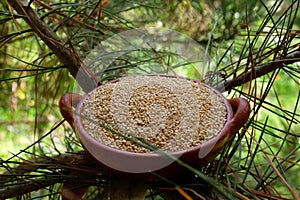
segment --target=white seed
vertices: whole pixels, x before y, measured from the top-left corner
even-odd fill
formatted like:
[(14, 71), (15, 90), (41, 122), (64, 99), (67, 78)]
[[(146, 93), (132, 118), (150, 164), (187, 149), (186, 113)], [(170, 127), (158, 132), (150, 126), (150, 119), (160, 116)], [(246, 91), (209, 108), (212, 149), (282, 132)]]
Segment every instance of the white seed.
[(181, 78), (158, 76), (135, 76), (122, 78), (117, 82), (104, 84), (96, 90), (89, 94), (83, 106), (82, 113), (85, 117), (82, 121), (85, 130), (93, 137), (102, 143), (112, 147), (127, 151), (138, 152), (143, 153), (150, 152), (150, 150), (113, 133), (92, 122), (96, 121), (100, 124), (112, 127), (124, 135), (135, 137), (142, 138), (165, 151), (177, 151), (201, 144), (219, 133), (226, 121), (227, 111), (222, 98), (206, 87), (196, 82)]

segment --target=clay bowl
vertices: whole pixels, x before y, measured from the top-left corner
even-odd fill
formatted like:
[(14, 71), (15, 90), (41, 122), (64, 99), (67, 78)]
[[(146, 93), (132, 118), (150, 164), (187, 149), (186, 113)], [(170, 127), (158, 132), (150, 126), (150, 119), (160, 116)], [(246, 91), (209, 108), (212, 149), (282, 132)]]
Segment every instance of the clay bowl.
[[(88, 95), (84, 96), (72, 93), (68, 93), (61, 97), (60, 102), (60, 109), (63, 116), (70, 124), (77, 134), (85, 150), (102, 166), (104, 166), (113, 172), (115, 172), (133, 177), (151, 179), (155, 173), (168, 178), (173, 178), (186, 170), (187, 169), (175, 160), (179, 159), (192, 167), (200, 167), (213, 160), (219, 153), (225, 145), (229, 142), (248, 119), (250, 112), (250, 107), (248, 101), (242, 98), (227, 99), (218, 91), (209, 86), (198, 81), (176, 76), (162, 75), (140, 75), (135, 77), (146, 76), (152, 76), (168, 78), (178, 78), (182, 80), (191, 81), (197, 84), (205, 87), (212, 91), (223, 101), (226, 108), (225, 115), (226, 119), (222, 129), (213, 137), (201, 144), (172, 152), (167, 153), (163, 151), (140, 153), (126, 151), (111, 147), (100, 142), (90, 135), (85, 129), (83, 125), (83, 116), (81, 115), (84, 103), (88, 97)], [(110, 82), (110, 84), (117, 83), (119, 79)], [(72, 113), (72, 106), (76, 108)], [(106, 84), (99, 86), (103, 88)], [(92, 93), (99, 88), (97, 88), (90, 93)]]

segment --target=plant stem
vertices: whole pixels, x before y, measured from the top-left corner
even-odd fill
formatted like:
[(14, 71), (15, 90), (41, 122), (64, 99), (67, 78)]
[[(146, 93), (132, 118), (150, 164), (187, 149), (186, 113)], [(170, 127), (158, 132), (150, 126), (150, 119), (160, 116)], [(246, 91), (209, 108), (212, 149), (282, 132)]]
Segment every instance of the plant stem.
[(53, 52), (64, 65), (66, 65), (69, 71), (73, 77), (77, 80), (79, 84), (85, 92), (89, 92), (100, 84), (97, 78), (93, 74), (83, 63), (76, 51), (72, 47), (71, 43), (67, 44), (63, 42), (47, 24), (43, 22), (38, 14), (35, 10), (30, 7), (26, 1), (22, 0), (12, 0), (7, 2), (20, 14), (24, 16), (24, 18), (27, 23), (33, 30)]

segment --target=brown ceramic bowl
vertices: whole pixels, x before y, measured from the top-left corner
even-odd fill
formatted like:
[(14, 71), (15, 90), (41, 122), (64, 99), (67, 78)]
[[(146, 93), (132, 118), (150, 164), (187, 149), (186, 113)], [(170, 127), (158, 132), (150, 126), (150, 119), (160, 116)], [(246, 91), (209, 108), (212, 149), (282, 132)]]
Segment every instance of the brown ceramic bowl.
[[(227, 110), (227, 118), (223, 128), (216, 136), (201, 144), (183, 150), (172, 152), (167, 154), (159, 152), (145, 153), (136, 153), (113, 148), (103, 144), (94, 139), (83, 127), (81, 114), (83, 104), (87, 96), (82, 96), (72, 93), (65, 94), (60, 101), (60, 108), (63, 116), (71, 125), (78, 135), (82, 144), (88, 153), (94, 157), (97, 161), (113, 171), (132, 176), (145, 177), (153, 172), (161, 175), (167, 177), (177, 176), (184, 168), (174, 160), (179, 159), (189, 165), (195, 167), (199, 167), (214, 159), (222, 149), (233, 137), (248, 119), (250, 112), (250, 107), (248, 101), (242, 98), (237, 98), (228, 100), (218, 91), (209, 86), (198, 81), (192, 80), (197, 83), (203, 85), (211, 90), (223, 100)], [(175, 76), (161, 75), (153, 75), (156, 76), (161, 76), (165, 77), (176, 78)], [(76, 108), (74, 112), (78, 114), (71, 113), (72, 105)], [(116, 83), (118, 80), (114, 80)]]

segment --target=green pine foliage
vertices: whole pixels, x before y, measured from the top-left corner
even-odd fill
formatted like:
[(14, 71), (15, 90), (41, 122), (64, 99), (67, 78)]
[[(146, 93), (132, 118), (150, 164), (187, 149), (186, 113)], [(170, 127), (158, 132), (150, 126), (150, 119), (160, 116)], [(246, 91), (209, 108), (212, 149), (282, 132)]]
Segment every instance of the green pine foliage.
[[(225, 98), (244, 97), (251, 103), (251, 112), (249, 120), (215, 160), (201, 169), (195, 169), (180, 163), (194, 172), (195, 177), (185, 181), (173, 181), (161, 178), (161, 182), (149, 183), (146, 198), (150, 199), (299, 199), (300, 189), (300, 131), (300, 108), (299, 61), (300, 29), (299, 0), (278, 1), (251, 1), (220, 0), (208, 1), (185, 0), (179, 1), (142, 0), (132, 1), (111, 0), (106, 6), (103, 1), (45, 1), (35, 0), (30, 2), (30, 7), (35, 10), (42, 20), (58, 37), (65, 46), (75, 52), (74, 57), (83, 60), (95, 47), (115, 34), (141, 27), (160, 27), (177, 31), (190, 37), (203, 47), (203, 55), (208, 60), (206, 64), (215, 75), (221, 76), (212, 82), (211, 76), (204, 76), (189, 63), (177, 66), (176, 57), (168, 52), (144, 51), (133, 51), (123, 55), (109, 65), (101, 64), (94, 70), (96, 78), (102, 82), (137, 73), (158, 73), (148, 66), (159, 62), (165, 70), (174, 69), (190, 78), (199, 79), (215, 86), (223, 86)], [(79, 85), (70, 72), (68, 67), (28, 24), (27, 18), (16, 10), (13, 5), (21, 0), (11, 1), (0, 0), (0, 150), (0, 198), (23, 199), (60, 199), (62, 183), (81, 180), (86, 185), (90, 186), (84, 199), (110, 199), (110, 176), (108, 172), (99, 173), (94, 167), (73, 162), (82, 156), (82, 146), (70, 126), (65, 122), (60, 114), (58, 104), (59, 98), (67, 92), (78, 91)], [(73, 177), (67, 173), (73, 168), (86, 172)]]

